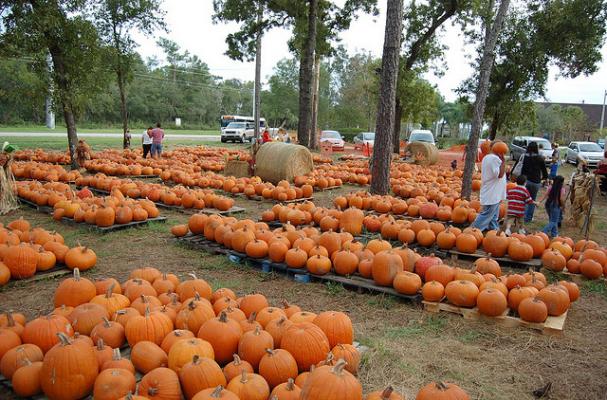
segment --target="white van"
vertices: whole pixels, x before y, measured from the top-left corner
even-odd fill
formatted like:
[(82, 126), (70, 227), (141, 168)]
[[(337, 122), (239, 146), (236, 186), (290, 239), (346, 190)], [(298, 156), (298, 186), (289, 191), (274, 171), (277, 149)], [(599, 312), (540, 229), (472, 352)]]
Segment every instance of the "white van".
[(435, 145), (435, 142), (434, 137), (431, 131), (427, 130), (414, 130), (410, 132), (409, 139), (408, 138), (409, 143), (414, 142), (423, 142)]

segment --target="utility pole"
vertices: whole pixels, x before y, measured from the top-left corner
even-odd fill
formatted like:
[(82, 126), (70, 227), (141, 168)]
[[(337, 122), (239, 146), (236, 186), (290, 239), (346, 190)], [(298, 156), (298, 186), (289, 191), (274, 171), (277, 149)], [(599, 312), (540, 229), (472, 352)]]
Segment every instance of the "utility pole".
[[(55, 117), (53, 109), (52, 101), (53, 93), (53, 87), (52, 80), (49, 80), (49, 84), (47, 94), (45, 101), (45, 124), (48, 129), (55, 129)], [(52, 74), (52, 61), (51, 56), (49, 53), (47, 56), (47, 67), (50, 74)]]

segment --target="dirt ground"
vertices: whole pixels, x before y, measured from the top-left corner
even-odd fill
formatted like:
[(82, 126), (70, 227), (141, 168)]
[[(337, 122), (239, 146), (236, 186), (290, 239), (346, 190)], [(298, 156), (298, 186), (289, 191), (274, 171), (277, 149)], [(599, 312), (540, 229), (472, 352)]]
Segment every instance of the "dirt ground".
[[(79, 242), (94, 249), (98, 256), (98, 265), (83, 275), (91, 279), (110, 276), (125, 281), (130, 270), (143, 266), (152, 266), (181, 276), (193, 272), (207, 280), (216, 288), (226, 286), (234, 289), (241, 295), (254, 292), (264, 293), (276, 306), (283, 298), (312, 312), (333, 309), (347, 312), (354, 321), (356, 340), (369, 347), (369, 351), (365, 354), (359, 376), (366, 392), (382, 388), (389, 384), (412, 400), (421, 386), (433, 380), (442, 380), (456, 383), (466, 389), (473, 399), (533, 399), (532, 391), (552, 382), (552, 389), (547, 399), (606, 399), (607, 391), (607, 289), (604, 283), (588, 283), (582, 286), (582, 297), (570, 310), (563, 334), (558, 336), (545, 336), (531, 330), (498, 327), (485, 322), (468, 321), (457, 315), (428, 315), (418, 306), (383, 295), (359, 294), (337, 285), (325, 285), (320, 283), (298, 284), (280, 275), (262, 273), (243, 265), (231, 263), (225, 256), (214, 256), (176, 244), (169, 232), (170, 225), (187, 221), (187, 216), (175, 212), (161, 211), (169, 218), (166, 224), (155, 223), (145, 228), (126, 230), (103, 235), (53, 221), (50, 217), (27, 208), (23, 208), (7, 216), (0, 217), (1, 224), (23, 215), (33, 223), (62, 233), (70, 246)], [(12, 282), (0, 290), (0, 311), (20, 310), (30, 318), (52, 311), (52, 295), (61, 279), (50, 279), (31, 283)], [(606, 245), (607, 203), (602, 196), (599, 200), (599, 220), (592, 238)], [(238, 199), (236, 204), (248, 208), (245, 216), (255, 218), (272, 204)], [(315, 193), (317, 204), (328, 205), (337, 194), (359, 189), (347, 186), (336, 191)], [(536, 226), (541, 226), (546, 222), (543, 210), (538, 210)], [(12, 394), (0, 387), (0, 399), (14, 398)], [(579, 237), (577, 229), (565, 227), (563, 233)]]

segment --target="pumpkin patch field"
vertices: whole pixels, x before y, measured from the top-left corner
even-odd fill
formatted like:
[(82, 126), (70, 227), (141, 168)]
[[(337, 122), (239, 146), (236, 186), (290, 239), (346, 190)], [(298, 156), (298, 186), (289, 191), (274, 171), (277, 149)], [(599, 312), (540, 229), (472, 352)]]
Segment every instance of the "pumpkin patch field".
[[(34, 202), (43, 201), (60, 216), (107, 208), (107, 200), (92, 188), (110, 193), (115, 210), (155, 207), (160, 203), (190, 210), (158, 208), (167, 221), (101, 235), (82, 226), (66, 224), (26, 206), (0, 217), (0, 243), (0, 260), (0, 350), (0, 399), (17, 399), (43, 392), (49, 399), (80, 399), (93, 394), (95, 399), (260, 399), (355, 399), (533, 399), (544, 390), (548, 399), (603, 399), (607, 390), (607, 289), (605, 285), (607, 201), (597, 198), (598, 218), (590, 241), (582, 241), (577, 229), (564, 224), (560, 237), (552, 240), (539, 234), (505, 236), (498, 232), (480, 233), (468, 227), (479, 209), (478, 201), (459, 201), (460, 172), (438, 167), (424, 169), (414, 165), (395, 164), (391, 173), (392, 196), (370, 196), (365, 190), (370, 178), (365, 161), (351, 160), (332, 164), (317, 156), (314, 172), (290, 182), (272, 184), (255, 179), (226, 177), (220, 174), (227, 158), (246, 159), (246, 152), (184, 147), (157, 161), (142, 161), (136, 152), (108, 150), (96, 154), (82, 175), (67, 176), (47, 163), (63, 161), (61, 156), (30, 150), (19, 153), (20, 194)], [(10, 278), (19, 246), (28, 248), (24, 260), (44, 252), (58, 260), (65, 252), (94, 250), (96, 261), (90, 268), (80, 253), (66, 276), (33, 281)], [(305, 284), (278, 272), (253, 268), (254, 261), (283, 264), (303, 275), (347, 278), (353, 275), (420, 301), (408, 301), (386, 293), (351, 289), (337, 281), (314, 279)], [(529, 323), (542, 323), (550, 318), (567, 317), (562, 331), (552, 334), (490, 322), (507, 310)], [(449, 312), (427, 312), (421, 300), (476, 310), (486, 318), (470, 319)], [(177, 239), (195, 237), (238, 257), (211, 254)], [(204, 215), (197, 210), (230, 208), (234, 206), (246, 209), (237, 215)], [(530, 229), (534, 231), (547, 222), (542, 209)], [(305, 193), (314, 196), (312, 201), (284, 203)], [(516, 267), (518, 261), (538, 265), (532, 269)], [(252, 196), (263, 196), (269, 201), (251, 201)], [(578, 284), (571, 283), (571, 274), (576, 274)]]

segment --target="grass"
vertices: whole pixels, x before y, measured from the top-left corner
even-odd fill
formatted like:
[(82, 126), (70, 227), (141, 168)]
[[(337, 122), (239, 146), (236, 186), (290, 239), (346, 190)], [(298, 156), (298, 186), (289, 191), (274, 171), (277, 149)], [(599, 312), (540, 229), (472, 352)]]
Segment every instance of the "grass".
[(333, 296), (341, 295), (344, 291), (345, 290), (342, 284), (341, 283), (333, 282), (330, 281), (326, 283), (326, 289), (327, 293)]
[(590, 280), (583, 283), (582, 288), (584, 292), (593, 293), (597, 294), (607, 299), (607, 285), (605, 281), (601, 280)]
[[(56, 133), (62, 132), (66, 130), (66, 127), (57, 125), (55, 129), (50, 129), (43, 125), (38, 126), (34, 125), (27, 125), (25, 126), (4, 126), (0, 127), (0, 132), (12, 132), (35, 133), (43, 132)], [(166, 135), (177, 134), (200, 135), (219, 135), (219, 129), (213, 130), (191, 129), (176, 129), (166, 128)], [(78, 133), (122, 133), (122, 128), (77, 128)], [(148, 127), (140, 126), (131, 128), (131, 134), (137, 134), (144, 132), (142, 131)]]

